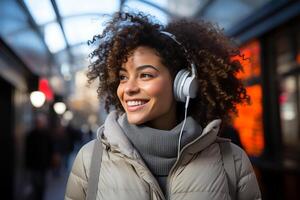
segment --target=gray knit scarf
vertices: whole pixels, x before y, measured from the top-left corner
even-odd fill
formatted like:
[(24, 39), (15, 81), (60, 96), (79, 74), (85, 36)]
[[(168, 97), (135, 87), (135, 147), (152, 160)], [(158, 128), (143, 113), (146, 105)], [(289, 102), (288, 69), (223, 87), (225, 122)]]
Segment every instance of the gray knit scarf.
[[(174, 164), (176, 160), (177, 156), (177, 152), (178, 142), (180, 132), (182, 125), (183, 121), (171, 130), (161, 130), (148, 127), (144, 125), (138, 125), (129, 124), (125, 113), (119, 117), (118, 122), (122, 128), (124, 132), (133, 145), (137, 150), (140, 154), (148, 167), (152, 173), (157, 179), (164, 192), (165, 192), (166, 181), (166, 177), (167, 177), (171, 168)], [(186, 122), (181, 141), (181, 148), (201, 135), (202, 129), (200, 125), (191, 117), (187, 117)]]

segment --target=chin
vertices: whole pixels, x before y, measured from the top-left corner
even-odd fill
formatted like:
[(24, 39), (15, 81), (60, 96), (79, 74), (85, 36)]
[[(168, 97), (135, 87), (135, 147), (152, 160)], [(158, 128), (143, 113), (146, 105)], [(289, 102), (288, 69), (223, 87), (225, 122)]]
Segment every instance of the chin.
[(128, 118), (128, 122), (131, 124), (138, 125), (145, 123), (145, 121), (140, 119), (134, 119)]
[[(142, 115), (135, 114), (127, 114), (127, 118), (129, 123), (131, 124), (138, 125), (139, 125), (144, 123), (148, 120), (146, 119), (143, 117), (140, 116)], [(132, 116), (134, 115), (139, 115), (137, 116)]]

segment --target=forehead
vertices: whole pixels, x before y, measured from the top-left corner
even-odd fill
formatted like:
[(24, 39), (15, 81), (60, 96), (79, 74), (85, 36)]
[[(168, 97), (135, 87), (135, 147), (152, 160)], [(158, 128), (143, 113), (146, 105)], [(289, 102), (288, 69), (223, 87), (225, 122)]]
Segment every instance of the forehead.
[(154, 55), (158, 56), (158, 54), (156, 50), (150, 47), (144, 46), (141, 46), (137, 47), (135, 50), (134, 48), (133, 54), (136, 55)]
[(140, 46), (133, 50), (131, 54), (128, 57), (127, 61), (124, 64), (123, 62), (122, 68), (126, 68), (135, 66), (136, 67), (142, 65), (148, 64), (156, 66), (160, 66), (162, 65), (161, 60), (161, 58), (156, 50), (152, 48), (144, 46)]

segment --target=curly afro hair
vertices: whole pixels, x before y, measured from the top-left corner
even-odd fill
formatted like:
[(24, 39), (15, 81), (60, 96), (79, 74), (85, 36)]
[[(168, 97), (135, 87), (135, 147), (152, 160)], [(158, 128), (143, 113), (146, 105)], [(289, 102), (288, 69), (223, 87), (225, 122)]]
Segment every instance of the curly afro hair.
[[(230, 117), (232, 113), (237, 114), (236, 105), (245, 102), (249, 103), (250, 100), (242, 83), (235, 75), (243, 69), (239, 61), (231, 58), (237, 56), (241, 56), (238, 49), (231, 40), (224, 36), (221, 30), (216, 26), (208, 22), (202, 21), (195, 21), (184, 19), (177, 20), (170, 23), (165, 27), (158, 23), (153, 17), (140, 13), (131, 13), (117, 12), (107, 24), (102, 34), (94, 36), (92, 41), (87, 43), (98, 44), (96, 49), (90, 54), (90, 58), (94, 61), (90, 64), (87, 75), (89, 83), (96, 79), (100, 79), (97, 91), (100, 99), (104, 100), (106, 111), (113, 107), (118, 111), (122, 113), (124, 110), (117, 96), (117, 90), (119, 83), (118, 73), (122, 65), (136, 48), (140, 46), (146, 46), (155, 49), (158, 54), (174, 79), (177, 72), (181, 69), (190, 67), (190, 59), (196, 65), (198, 76), (198, 81), (199, 87), (196, 98), (190, 100), (189, 114), (203, 126), (207, 125), (211, 120), (218, 118), (227, 121)], [(172, 33), (182, 45), (182, 47), (163, 34), (159, 31), (166, 31)], [(179, 115), (185, 106), (178, 102)], [(189, 54), (184, 53), (185, 48)]]

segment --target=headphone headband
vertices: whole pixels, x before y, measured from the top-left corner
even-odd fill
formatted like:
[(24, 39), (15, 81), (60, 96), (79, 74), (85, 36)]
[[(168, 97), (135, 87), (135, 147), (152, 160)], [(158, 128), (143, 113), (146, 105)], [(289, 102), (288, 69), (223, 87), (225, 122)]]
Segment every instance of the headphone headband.
[[(170, 38), (180, 46), (184, 51), (185, 55), (188, 55), (188, 52), (186, 48), (176, 39), (175, 35), (172, 34), (172, 33), (165, 31), (160, 31), (160, 33), (169, 37)], [(193, 61), (187, 58), (188, 61), (191, 67), (192, 77), (197, 77), (197, 72), (196, 67)]]

